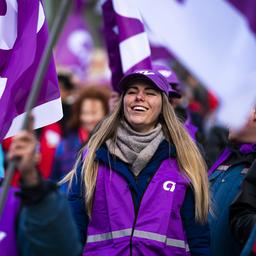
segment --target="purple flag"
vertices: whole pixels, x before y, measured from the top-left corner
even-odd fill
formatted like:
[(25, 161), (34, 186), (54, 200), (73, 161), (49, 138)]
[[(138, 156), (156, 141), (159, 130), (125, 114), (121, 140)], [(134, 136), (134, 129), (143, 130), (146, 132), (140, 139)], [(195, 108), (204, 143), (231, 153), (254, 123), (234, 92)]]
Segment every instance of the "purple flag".
[(5, 0), (0, 0), (0, 16), (2, 16), (6, 14), (7, 9), (7, 5)]
[(109, 64), (112, 75), (112, 85), (115, 90), (119, 91), (118, 83), (123, 75), (135, 69), (152, 68), (150, 48), (148, 40), (140, 14), (133, 0), (126, 1), (112, 0), (107, 0), (102, 4), (105, 36), (109, 57)]
[[(0, 16), (0, 110), (0, 141), (5, 137), (11, 136), (15, 134), (20, 130), (24, 116), (24, 110), (27, 99), (31, 90), (32, 83), (35, 75), (47, 41), (48, 32), (46, 20), (41, 2), (37, 0), (32, 1), (28, 0), (13, 1), (7, 0), (7, 8), (6, 15)], [(55, 68), (53, 60), (51, 58), (43, 83), (39, 97), (33, 111), (35, 119), (35, 129), (57, 121), (62, 117), (62, 113), (60, 96)]]
[[(1, 256), (14, 256), (19, 255), (18, 252), (16, 242), (16, 225), (15, 225), (18, 212), (19, 212), (20, 206), (20, 201), (16, 194), (18, 191), (17, 189), (11, 188), (8, 193), (6, 203), (3, 214), (0, 219), (0, 251)], [(0, 187), (0, 193), (2, 193), (2, 189)]]
[(82, 10), (84, 9), (85, 1), (81, 0), (75, 0), (74, 3), (74, 7), (68, 18), (55, 48), (55, 60), (57, 65), (63, 67), (70, 69), (73, 72), (82, 80), (84, 80), (88, 66), (91, 60), (93, 47), (93, 42), (89, 31), (83, 16)]

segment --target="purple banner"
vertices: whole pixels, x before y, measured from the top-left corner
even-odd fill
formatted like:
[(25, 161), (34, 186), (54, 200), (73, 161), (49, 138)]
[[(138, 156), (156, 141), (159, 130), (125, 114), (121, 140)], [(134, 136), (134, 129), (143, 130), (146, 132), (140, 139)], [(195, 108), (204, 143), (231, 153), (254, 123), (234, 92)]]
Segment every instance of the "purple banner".
[[(136, 55), (134, 49), (138, 46), (134, 44), (132, 39), (138, 35), (144, 35), (145, 30), (144, 26), (139, 17), (134, 19), (134, 16), (128, 17), (128, 14), (125, 16), (118, 13), (114, 10), (113, 0), (107, 0), (102, 6), (103, 11), (104, 25), (104, 29), (105, 39), (107, 47), (109, 59), (109, 65), (111, 70), (112, 76), (112, 85), (115, 90), (120, 92), (118, 84), (123, 75), (132, 71), (138, 69), (152, 68), (150, 52), (145, 51), (144, 46), (149, 48), (149, 43), (145, 37), (141, 38), (142, 46), (137, 53), (144, 57), (142, 59), (136, 58), (136, 61), (131, 61), (132, 65), (127, 65), (125, 55), (124, 57), (120, 51), (120, 44), (126, 40), (129, 41), (129, 45), (126, 44), (127, 49), (123, 49), (123, 53), (128, 53), (132, 56)], [(123, 8), (127, 7), (126, 4), (129, 5), (131, 4), (127, 2), (125, 3), (120, 1), (119, 3)], [(135, 6), (129, 6), (130, 10), (134, 11)], [(123, 68), (125, 65), (126, 69)]]
[(6, 13), (7, 9), (7, 5), (5, 0), (0, 0), (0, 16), (4, 16)]
[(121, 59), (119, 48), (119, 41), (118, 32), (113, 29), (117, 26), (117, 24), (116, 17), (114, 13), (112, 1), (107, 0), (102, 6), (103, 11), (104, 27), (104, 33), (109, 59), (109, 66), (111, 71), (111, 75), (112, 85), (114, 89), (114, 90), (119, 91), (118, 88), (118, 84), (123, 75)]
[[(1, 83), (6, 82), (3, 90), (0, 99), (0, 141), (5, 137), (11, 125), (14, 118), (24, 113), (25, 104), (29, 95), (34, 78), (47, 41), (48, 34), (46, 21), (42, 9), (42, 4), (39, 12), (39, 1), (22, 0), (24, 1), (19, 1), (17, 17), (17, 38), (12, 49), (6, 51), (7, 57), (1, 67), (0, 71)], [(59, 98), (60, 96), (55, 68), (53, 60), (52, 58), (45, 76), (39, 97), (36, 104), (38, 106), (48, 102)], [(2, 59), (2, 55), (5, 51), (0, 51), (0, 59)], [(39, 17), (39, 13), (41, 13), (40, 18)]]
[(85, 2), (81, 0), (77, 0), (71, 13), (68, 18), (55, 48), (55, 55), (54, 53), (56, 63), (58, 66), (65, 67), (69, 69), (73, 72), (82, 80), (84, 80), (89, 63), (90, 62), (93, 48), (93, 42), (82, 12)]

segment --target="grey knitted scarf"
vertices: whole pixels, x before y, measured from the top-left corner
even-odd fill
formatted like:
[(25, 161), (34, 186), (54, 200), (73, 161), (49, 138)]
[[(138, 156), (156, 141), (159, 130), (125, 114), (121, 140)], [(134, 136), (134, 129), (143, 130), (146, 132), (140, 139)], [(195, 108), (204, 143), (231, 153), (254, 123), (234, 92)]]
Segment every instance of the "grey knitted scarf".
[(129, 164), (131, 169), (133, 173), (137, 176), (146, 165), (152, 157), (156, 151), (159, 145), (164, 138), (162, 127), (160, 123), (152, 130), (146, 133), (140, 133), (133, 130), (125, 121), (121, 121), (120, 125), (117, 130), (117, 134), (116, 143), (111, 139), (107, 140), (106, 142), (109, 152), (119, 158), (123, 161)]

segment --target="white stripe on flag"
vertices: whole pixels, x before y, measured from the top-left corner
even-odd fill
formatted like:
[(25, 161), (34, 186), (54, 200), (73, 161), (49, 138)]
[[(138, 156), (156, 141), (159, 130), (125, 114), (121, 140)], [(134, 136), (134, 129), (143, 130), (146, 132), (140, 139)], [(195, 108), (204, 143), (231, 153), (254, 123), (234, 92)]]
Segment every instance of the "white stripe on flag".
[(220, 0), (209, 1), (201, 0), (188, 0), (181, 3), (177, 1), (162, 0), (160, 4), (153, 0), (137, 0), (140, 12), (145, 22), (153, 33), (159, 35), (159, 38), (163, 38), (164, 46), (169, 49), (175, 54), (187, 68), (193, 72), (196, 76), (219, 96), (221, 101), (221, 108), (219, 114), (220, 121), (229, 125), (235, 128), (241, 126), (255, 101), (256, 95), (256, 63), (255, 59), (256, 49), (256, 38), (252, 33), (244, 16), (226, 1)]
[(8, 78), (0, 77), (0, 99), (6, 87), (7, 79)]
[(7, 50), (8, 50), (12, 49), (17, 37), (17, 1), (15, 0), (10, 0), (6, 2), (7, 4), (7, 11), (5, 15), (4, 16), (0, 16), (0, 49)]
[(126, 17), (133, 18), (140, 20), (143, 23), (141, 16), (138, 10), (138, 8), (134, 8), (135, 5), (136, 7), (136, 2), (135, 4), (134, 0), (124, 1), (117, 0), (113, 0), (113, 7), (116, 13), (117, 13), (122, 16)]
[[(40, 128), (44, 126), (45, 126), (46, 123), (49, 124), (56, 122), (62, 118), (63, 114), (61, 102), (60, 98), (53, 100), (41, 105), (35, 107), (32, 112), (34, 117), (34, 129)], [(13, 119), (12, 124), (6, 136), (4, 137), (6, 138), (10, 137), (18, 133), (21, 129), (25, 115), (25, 113), (22, 114)]]
[(38, 20), (37, 29), (37, 33), (39, 32), (43, 25), (45, 21), (45, 16), (42, 4), (41, 3), (40, 1), (39, 3), (39, 9)]
[(146, 33), (145, 32), (136, 35), (127, 39), (120, 43), (119, 48), (120, 46), (120, 51), (122, 63), (123, 70), (124, 74), (126, 72), (132, 67), (144, 59), (150, 56), (150, 50)]

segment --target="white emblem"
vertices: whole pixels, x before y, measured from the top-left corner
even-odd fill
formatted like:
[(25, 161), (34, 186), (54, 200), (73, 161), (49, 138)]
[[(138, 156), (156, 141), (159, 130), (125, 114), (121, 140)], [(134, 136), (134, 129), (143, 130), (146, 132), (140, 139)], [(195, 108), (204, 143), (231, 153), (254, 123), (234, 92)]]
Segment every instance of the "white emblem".
[(158, 70), (158, 72), (162, 75), (167, 78), (171, 76), (172, 72), (168, 70)]
[(5, 15), (3, 16), (0, 15), (0, 49), (3, 50), (8, 50), (12, 49), (16, 41), (17, 35), (17, 17), (18, 7), (17, 2), (16, 0), (6, 1), (7, 7), (7, 11)]
[(155, 73), (151, 71), (146, 70), (143, 70), (135, 72), (138, 73), (146, 75), (155, 75)]
[(0, 231), (0, 243), (7, 235), (5, 232)]
[(175, 189), (176, 183), (172, 181), (165, 181), (163, 184), (163, 188), (166, 192), (167, 191), (173, 192)]
[(7, 82), (7, 78), (3, 77), (0, 76), (0, 99), (2, 97), (2, 93), (3, 94), (6, 87)]

